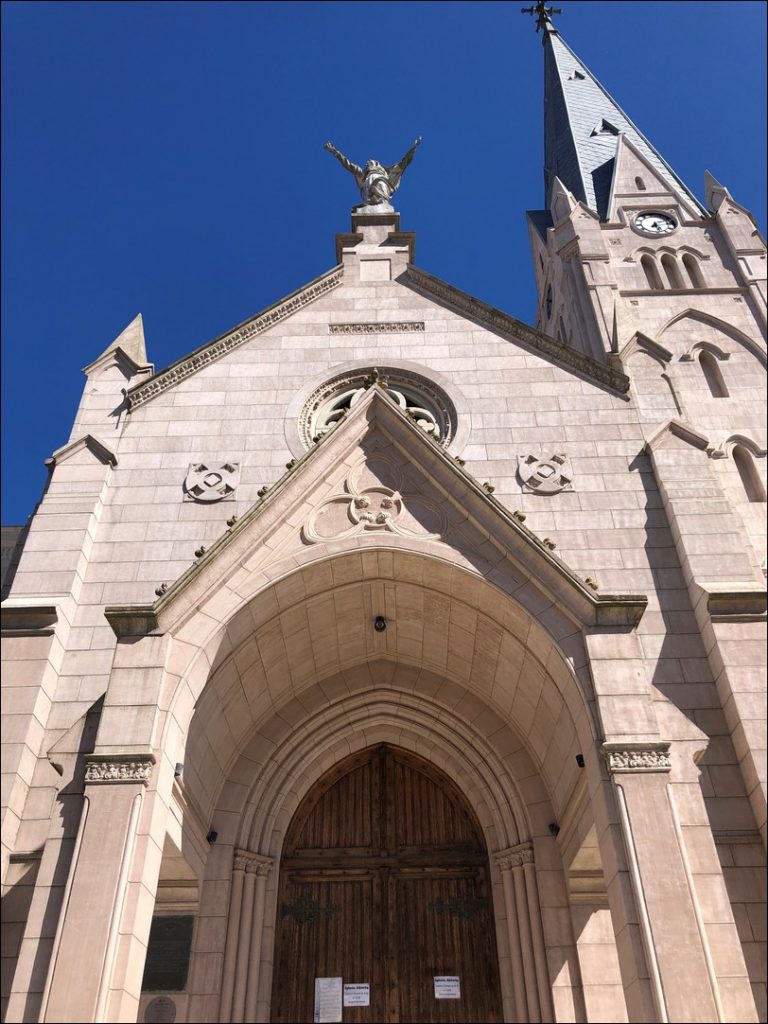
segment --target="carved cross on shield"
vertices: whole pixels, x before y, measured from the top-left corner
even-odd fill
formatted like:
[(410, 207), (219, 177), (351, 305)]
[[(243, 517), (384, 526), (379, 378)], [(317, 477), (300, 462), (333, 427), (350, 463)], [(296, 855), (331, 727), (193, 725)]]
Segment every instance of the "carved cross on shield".
[(202, 463), (196, 463), (190, 464), (189, 470), (184, 482), (184, 489), (188, 498), (195, 501), (207, 503), (220, 501), (233, 495), (239, 482), (240, 472), (240, 463), (229, 462), (221, 465), (209, 465)]
[(532, 455), (518, 456), (518, 473), (524, 489), (534, 493), (547, 494), (555, 494), (571, 488), (572, 472), (569, 461), (564, 454), (555, 454), (547, 459), (539, 459)]

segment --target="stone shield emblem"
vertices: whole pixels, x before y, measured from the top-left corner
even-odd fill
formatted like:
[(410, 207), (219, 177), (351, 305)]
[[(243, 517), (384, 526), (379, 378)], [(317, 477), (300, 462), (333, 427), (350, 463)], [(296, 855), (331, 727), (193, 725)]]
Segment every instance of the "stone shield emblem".
[(215, 502), (225, 499), (234, 495), (240, 476), (240, 463), (229, 462), (221, 465), (211, 465), (203, 463), (196, 463), (190, 464), (189, 471), (184, 482), (184, 490), (187, 497), (192, 501), (207, 503)]
[(555, 494), (565, 490), (571, 489), (572, 473), (569, 460), (562, 454), (555, 454), (546, 459), (539, 459), (534, 455), (518, 456), (518, 474), (525, 490), (533, 493), (548, 494)]

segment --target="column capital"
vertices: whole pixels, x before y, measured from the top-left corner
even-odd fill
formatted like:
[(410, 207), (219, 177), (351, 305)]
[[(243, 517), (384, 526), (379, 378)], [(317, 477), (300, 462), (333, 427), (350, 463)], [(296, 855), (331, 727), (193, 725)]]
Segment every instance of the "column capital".
[(498, 852), (494, 854), (495, 861), (500, 870), (504, 871), (530, 863), (534, 863), (534, 854), (532, 845), (529, 841), (510, 848)]
[(614, 774), (633, 772), (648, 773), (669, 772), (671, 768), (671, 761), (669, 753), (670, 743), (655, 741), (629, 743), (611, 742), (602, 744), (602, 752), (610, 772)]
[(255, 874), (259, 877), (267, 877), (275, 863), (274, 859), (242, 849), (235, 849), (234, 854), (234, 870), (241, 870), (251, 874)]
[(85, 767), (85, 784), (124, 783), (140, 783), (147, 785), (151, 776), (156, 759), (152, 753), (111, 753), (109, 754), (91, 754), (86, 758)]

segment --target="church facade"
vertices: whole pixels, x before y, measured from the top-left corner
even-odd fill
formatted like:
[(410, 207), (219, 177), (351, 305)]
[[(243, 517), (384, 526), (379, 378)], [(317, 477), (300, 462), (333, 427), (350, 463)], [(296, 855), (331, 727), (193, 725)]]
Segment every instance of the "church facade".
[(527, 215), (539, 300), (533, 328), (416, 268), (412, 236), (386, 201), (356, 208), (330, 271), (161, 372), (148, 363), (140, 316), (92, 363), (69, 440), (51, 456), (49, 485), (11, 561), (3, 614), (3, 1020), (10, 1021), (519, 1021), (765, 1021), (766, 251), (751, 214), (709, 175), (702, 205), (561, 38), (539, 3), (545, 65), (545, 208)]

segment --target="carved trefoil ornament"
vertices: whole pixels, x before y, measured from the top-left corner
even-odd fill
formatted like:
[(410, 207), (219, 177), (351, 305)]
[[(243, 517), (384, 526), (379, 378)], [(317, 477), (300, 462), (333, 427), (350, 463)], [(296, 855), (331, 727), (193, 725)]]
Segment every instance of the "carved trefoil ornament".
[(240, 464), (236, 462), (229, 462), (219, 465), (199, 462), (190, 464), (184, 483), (185, 494), (189, 500), (204, 503), (210, 503), (233, 497), (240, 478)]
[(341, 490), (327, 498), (312, 511), (302, 530), (304, 540), (309, 543), (317, 543), (377, 532), (387, 532), (401, 536), (440, 539), (447, 527), (446, 515), (437, 503), (420, 494), (402, 493), (407, 484), (403, 473), (396, 461), (389, 456), (379, 452), (360, 462), (350, 470)]
[(569, 460), (565, 454), (556, 453), (547, 458), (539, 458), (531, 454), (518, 456), (518, 473), (524, 490), (533, 493), (552, 495), (568, 490), (572, 490), (572, 484), (573, 474)]

